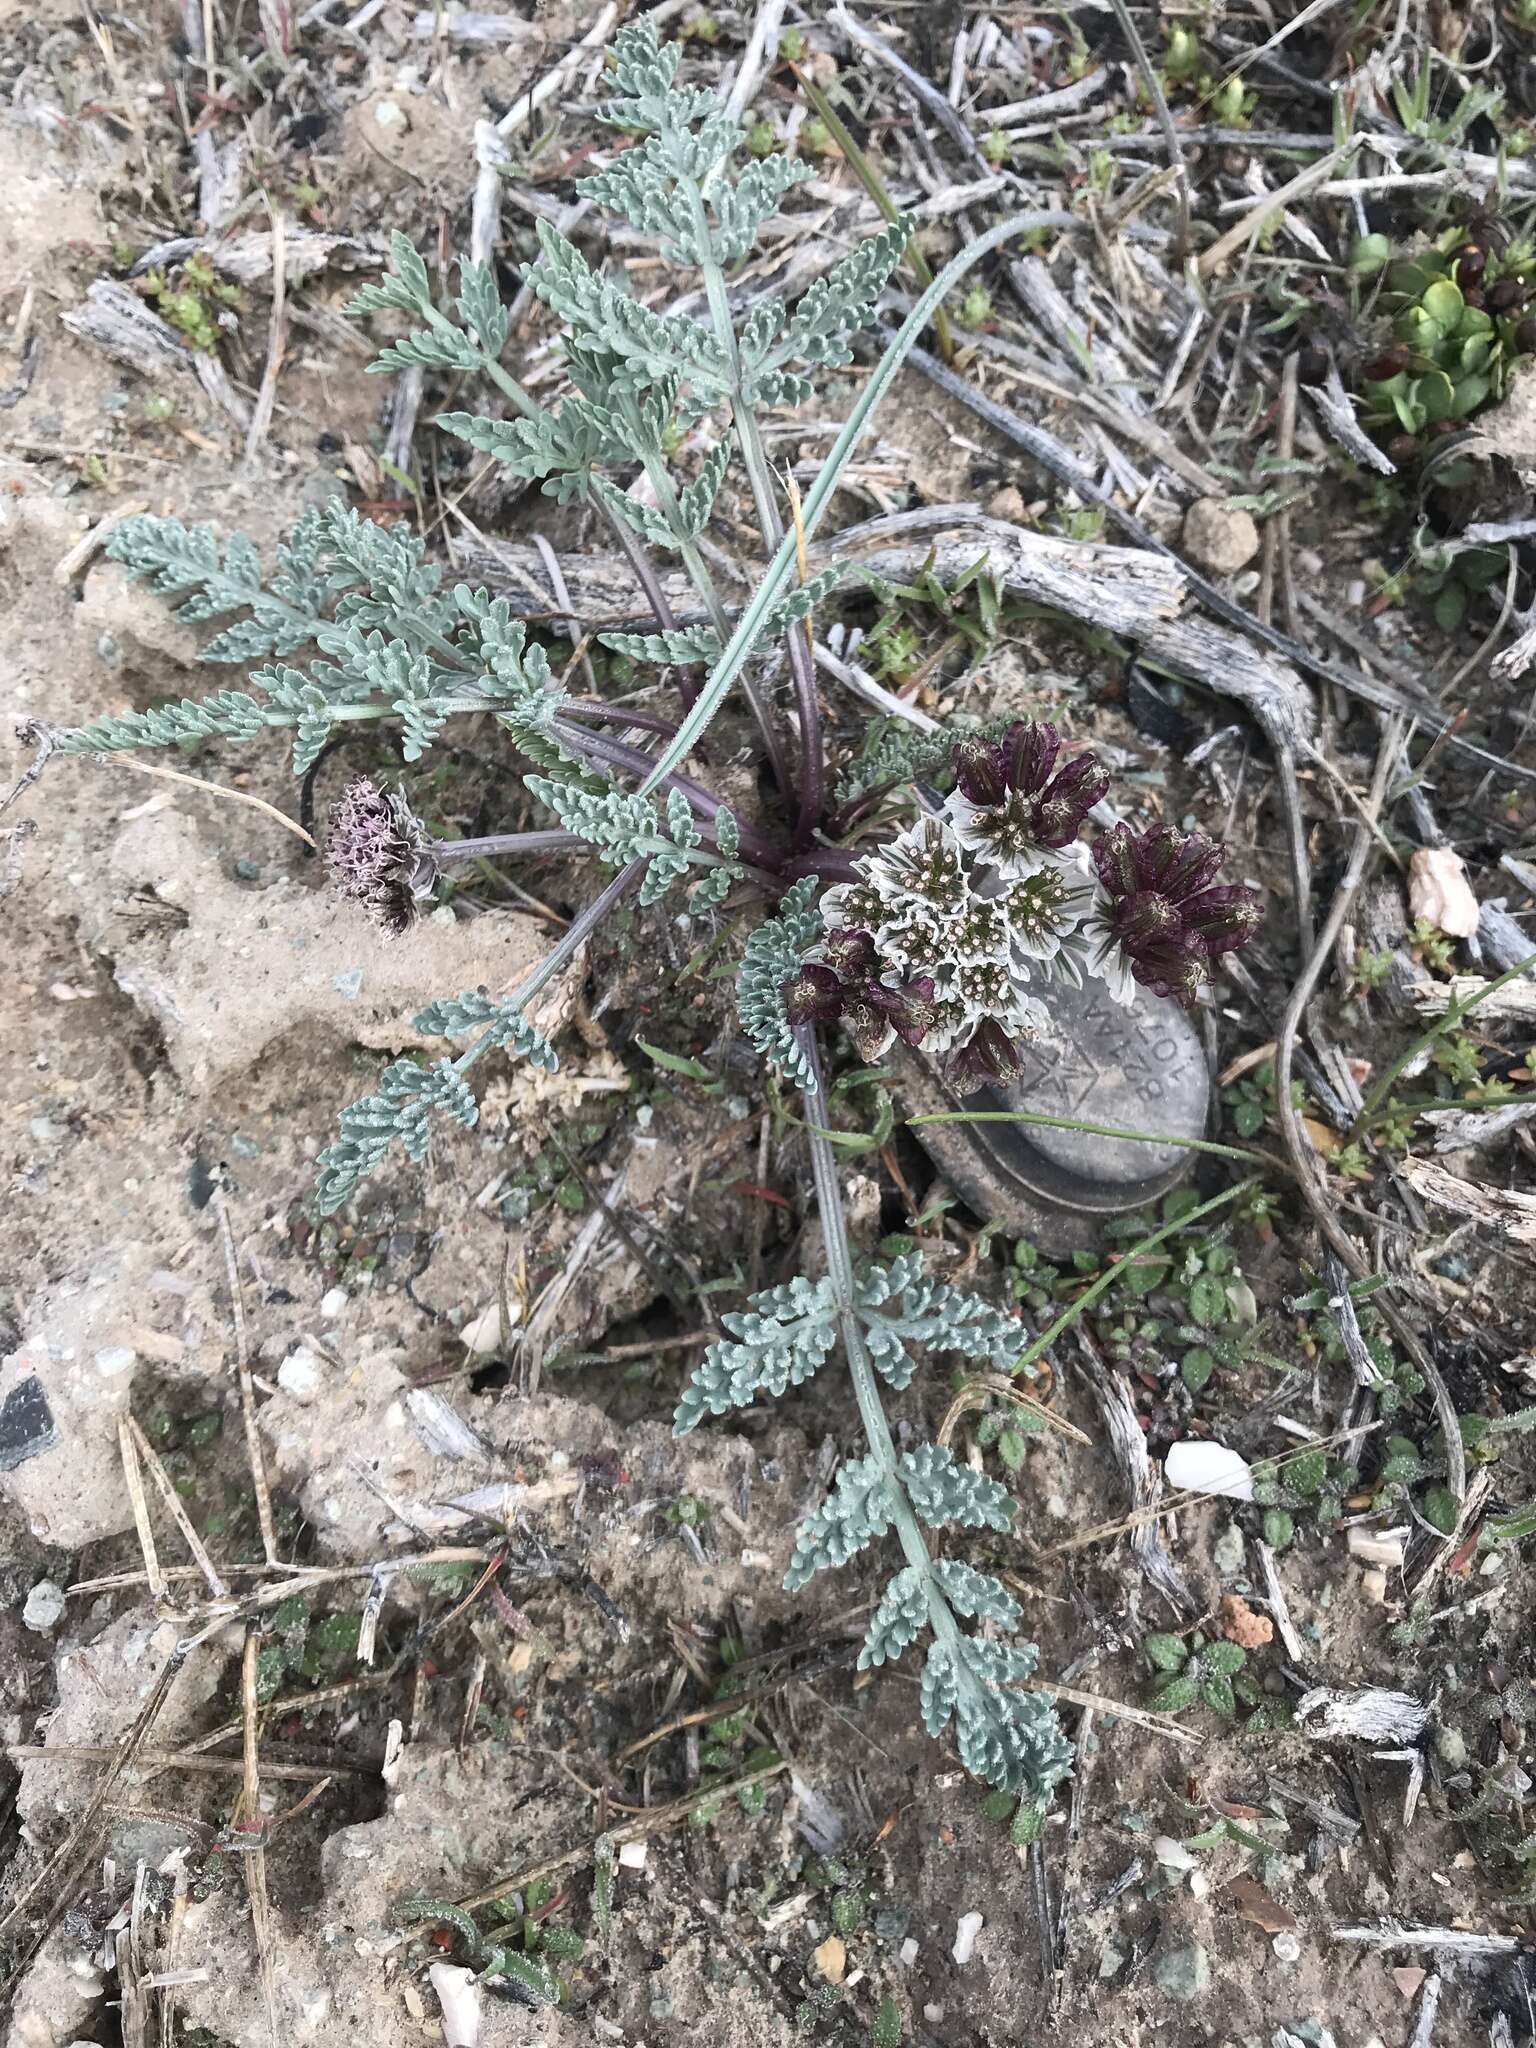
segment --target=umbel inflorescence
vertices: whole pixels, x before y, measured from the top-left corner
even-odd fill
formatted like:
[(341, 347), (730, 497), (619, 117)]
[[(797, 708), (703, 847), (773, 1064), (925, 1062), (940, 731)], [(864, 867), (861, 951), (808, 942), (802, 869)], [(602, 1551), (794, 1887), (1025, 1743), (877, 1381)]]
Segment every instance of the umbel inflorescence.
[(1061, 765), (1062, 737), (1051, 724), (1020, 721), (996, 743), (965, 740), (954, 749), (954, 793), (859, 862), (859, 879), (827, 889), (819, 901), (826, 932), (782, 988), (783, 1026), (842, 1021), (866, 1060), (881, 1057), (896, 1040), (947, 1058), (954, 1078), (970, 1085), (1010, 1079), (1044, 1018), (1041, 997), (1049, 983), (1100, 980), (1109, 999), (1129, 1005), (1139, 985), (1189, 1006), (1217, 958), (1243, 944), (1259, 924), (1259, 897), (1241, 885), (1216, 886), (1224, 849), (1202, 836), (1159, 827), (1138, 834), (1119, 824), (1089, 845), (1077, 835), (1110, 786), (1108, 774), (1088, 750)]
[[(433, 838), (401, 793), (356, 777), (332, 811), (326, 858), (333, 883), (379, 926), (406, 935), (451, 861), (561, 848), (597, 870), (598, 886), (519, 988), (439, 997), (413, 1020), (442, 1054), (393, 1060), (320, 1156), (315, 1210), (338, 1211), (396, 1147), (420, 1160), (442, 1118), (475, 1126), (474, 1064), (500, 1054), (554, 1069), (557, 1051), (528, 1015), (537, 996), (626, 901), (713, 925), (736, 908), (770, 902), (743, 944), (736, 991), (742, 1032), (798, 1088), (827, 1256), (824, 1275), (794, 1275), (728, 1316), (683, 1393), (676, 1428), (800, 1386), (842, 1351), (865, 1443), (799, 1531), (786, 1582), (792, 1589), (889, 1537), (903, 1553), (870, 1622), (859, 1661), (879, 1666), (925, 1638), (922, 1719), (984, 1780), (1037, 1804), (1067, 1771), (1071, 1754), (1046, 1695), (1028, 1688), (1037, 1652), (1012, 1639), (1020, 1607), (995, 1574), (930, 1549), (932, 1530), (1007, 1534), (1015, 1509), (1004, 1488), (927, 1443), (896, 1452), (880, 1391), (908, 1388), (921, 1350), (1008, 1366), (1019, 1326), (979, 1298), (925, 1279), (918, 1255), (857, 1266), (849, 1249), (821, 1070), (823, 1028), (844, 1027), (867, 1062), (902, 1044), (946, 1061), (964, 1083), (1013, 1075), (1055, 983), (1095, 981), (1118, 1003), (1143, 990), (1190, 1005), (1219, 955), (1243, 943), (1258, 923), (1254, 893), (1218, 881), (1222, 849), (1197, 834), (1115, 828), (1083, 840), (1110, 786), (1102, 764), (1042, 723), (959, 742), (943, 800), (906, 770), (908, 823), (855, 857), (828, 843), (827, 758), (806, 622), (849, 572), (835, 560), (805, 576), (803, 552), (905, 354), (958, 279), (1027, 220), (988, 227), (951, 261), (883, 346), (788, 534), (760, 428), (762, 408), (811, 399), (819, 373), (848, 366), (908, 240), (900, 221), (857, 243), (791, 305), (765, 294), (742, 306), (731, 288), (758, 232), (807, 173), (789, 156), (743, 161), (742, 132), (709, 89), (677, 84), (680, 55), (644, 17), (614, 38), (605, 118), (625, 144), (579, 186), (583, 199), (653, 239), (668, 265), (696, 271), (707, 319), (645, 307), (545, 221), (524, 284), (562, 324), (569, 392), (549, 409), (505, 365), (512, 325), (491, 268), (465, 262), (446, 306), (417, 250), (396, 235), (391, 268), (353, 310), (404, 316), (410, 327), (370, 365), (485, 378), (508, 415), (441, 414), (442, 429), (555, 498), (606, 519), (651, 613), (598, 639), (637, 662), (708, 669), (650, 751), (621, 707), (567, 695), (547, 648), (504, 596), (443, 577), (421, 539), (334, 502), (299, 519), (268, 575), (248, 540), (156, 516), (123, 520), (107, 550), (198, 622), (221, 621), (203, 658), (248, 670), (240, 686), (54, 735), (60, 754), (244, 740), (286, 730), (300, 776), (340, 741), (392, 723), (408, 766), (427, 754), (451, 719), (477, 717), (524, 766), (503, 784), (557, 822), (460, 842)], [(733, 693), (746, 711), (777, 794), (762, 821), (740, 817), (684, 768)], [(750, 498), (768, 565), (738, 616), (726, 608), (701, 543), (730, 474)], [(747, 662), (770, 639), (782, 644), (796, 718), (759, 690)], [(694, 590), (687, 623), (675, 616), (652, 558), (674, 556)], [(690, 479), (672, 472), (683, 428), (704, 447)]]

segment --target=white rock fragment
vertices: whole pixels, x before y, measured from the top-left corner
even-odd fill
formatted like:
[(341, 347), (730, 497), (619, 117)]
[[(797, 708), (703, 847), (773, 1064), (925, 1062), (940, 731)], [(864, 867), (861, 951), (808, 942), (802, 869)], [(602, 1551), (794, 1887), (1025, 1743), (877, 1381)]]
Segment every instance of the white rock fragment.
[(1373, 1530), (1356, 1523), (1346, 1531), (1347, 1546), (1351, 1556), (1363, 1564), (1389, 1570), (1401, 1569), (1404, 1562), (1408, 1531), (1406, 1525), (1383, 1530)]
[(349, 1298), (345, 1288), (333, 1287), (323, 1296), (319, 1306), (319, 1313), (323, 1319), (333, 1320), (339, 1317), (347, 1307)]
[(1409, 908), (1415, 919), (1423, 919), (1450, 937), (1469, 938), (1478, 930), (1479, 905), (1469, 883), (1461, 856), (1448, 846), (1416, 849), (1410, 859), (1408, 877)]
[(478, 2048), (481, 2012), (480, 1993), (473, 1972), (469, 1968), (438, 1963), (429, 1967), (428, 1976), (441, 2005), (445, 2048)]
[(902, 1943), (899, 1953), (899, 1960), (903, 1967), (910, 1969), (917, 1959), (919, 1951), (919, 1945), (915, 1938), (908, 1936)]
[(971, 1912), (962, 1915), (958, 1918), (956, 1936), (952, 1950), (953, 1959), (957, 1965), (964, 1966), (971, 1960), (977, 1938), (984, 1925), (984, 1916), (978, 1912)]
[(618, 1861), (621, 1867), (636, 1871), (642, 1871), (646, 1868), (648, 1859), (648, 1844), (642, 1840), (623, 1843), (618, 1850)]
[(1287, 1963), (1293, 1963), (1299, 1960), (1302, 1952), (1300, 1939), (1293, 1931), (1283, 1931), (1274, 1935), (1272, 1942), (1272, 1950), (1278, 1960)]
[(50, 1634), (57, 1626), (65, 1613), (66, 1599), (61, 1587), (45, 1577), (30, 1590), (22, 1610), (22, 1620), (25, 1627), (39, 1634)]
[[(460, 1340), (470, 1352), (478, 1356), (492, 1355), (501, 1349), (503, 1320), (501, 1302), (493, 1302), (479, 1314), (466, 1323), (460, 1331)], [(515, 1328), (521, 1319), (521, 1306), (509, 1297), (506, 1307), (506, 1321), (508, 1329)]]
[(1160, 1835), (1154, 1839), (1153, 1848), (1157, 1862), (1164, 1867), (1181, 1871), (1191, 1871), (1197, 1863), (1193, 1853), (1177, 1840), (1167, 1835)]
[(1236, 1452), (1217, 1443), (1197, 1440), (1184, 1440), (1171, 1445), (1165, 1457), (1164, 1470), (1166, 1481), (1172, 1489), (1251, 1502), (1253, 1498), (1252, 1474), (1248, 1463)]
[(392, 100), (383, 100), (375, 107), (374, 114), (375, 121), (380, 128), (391, 131), (403, 130), (409, 126), (409, 119), (404, 109)]
[(114, 1346), (97, 1350), (94, 1359), (97, 1370), (105, 1377), (111, 1378), (132, 1370), (138, 1361), (136, 1351), (128, 1346)]
[(285, 1391), (301, 1402), (308, 1402), (314, 1399), (320, 1388), (321, 1378), (320, 1362), (307, 1348), (299, 1347), (284, 1358), (278, 1368), (277, 1383)]

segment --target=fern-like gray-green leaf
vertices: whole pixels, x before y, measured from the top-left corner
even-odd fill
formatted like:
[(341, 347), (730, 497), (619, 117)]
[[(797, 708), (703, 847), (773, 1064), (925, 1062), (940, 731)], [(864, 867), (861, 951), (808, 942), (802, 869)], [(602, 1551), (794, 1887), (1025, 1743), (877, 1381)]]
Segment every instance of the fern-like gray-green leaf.
[(748, 1310), (721, 1318), (730, 1337), (710, 1345), (687, 1385), (674, 1418), (674, 1434), (682, 1435), (694, 1428), (707, 1412), (717, 1415), (750, 1403), (759, 1391), (778, 1395), (810, 1378), (829, 1355), (838, 1333), (836, 1303), (829, 1280), (811, 1282), (803, 1277), (753, 1296)]
[(746, 1036), (761, 1056), (776, 1062), (795, 1085), (810, 1093), (816, 1089), (815, 1072), (796, 1041), (785, 1013), (783, 988), (823, 933), (821, 914), (812, 907), (819, 884), (812, 875), (793, 884), (781, 900), (776, 916), (761, 923), (748, 938), (737, 980), (738, 1011)]
[(1005, 1487), (993, 1479), (957, 1463), (948, 1449), (930, 1443), (900, 1458), (899, 1469), (908, 1497), (919, 1516), (934, 1528), (951, 1522), (966, 1528), (1005, 1531), (1010, 1527), (1015, 1507)]
[(887, 1533), (893, 1513), (893, 1502), (888, 1484), (874, 1456), (846, 1462), (840, 1469), (824, 1504), (804, 1519), (798, 1530), (794, 1552), (783, 1582), (786, 1590), (796, 1591), (818, 1570), (842, 1565), (873, 1540)]
[(548, 1072), (558, 1071), (559, 1062), (554, 1047), (512, 1002), (499, 1001), (473, 990), (455, 998), (441, 999), (415, 1016), (414, 1027), (425, 1034), (458, 1038), (484, 1026), (476, 1048), (504, 1047)]
[(605, 632), (598, 635), (600, 643), (631, 658), (659, 664), (688, 664), (714, 661), (720, 655), (721, 643), (713, 627), (700, 625), (651, 634), (619, 632)]
[(868, 1626), (858, 1657), (858, 1668), (862, 1670), (881, 1665), (898, 1657), (917, 1639), (929, 1618), (929, 1603), (922, 1576), (915, 1567), (907, 1567), (892, 1578)]

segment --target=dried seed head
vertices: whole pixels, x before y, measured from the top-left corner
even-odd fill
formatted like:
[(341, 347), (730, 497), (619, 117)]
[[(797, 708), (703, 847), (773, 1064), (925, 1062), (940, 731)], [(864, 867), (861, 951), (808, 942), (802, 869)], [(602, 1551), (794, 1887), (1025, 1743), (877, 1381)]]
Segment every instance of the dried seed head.
[(430, 887), (434, 872), (427, 833), (402, 796), (387, 793), (367, 777), (351, 784), (329, 812), (325, 856), (330, 876), (341, 894), (362, 905), (373, 922), (397, 936), (408, 930), (420, 913), (420, 901)]

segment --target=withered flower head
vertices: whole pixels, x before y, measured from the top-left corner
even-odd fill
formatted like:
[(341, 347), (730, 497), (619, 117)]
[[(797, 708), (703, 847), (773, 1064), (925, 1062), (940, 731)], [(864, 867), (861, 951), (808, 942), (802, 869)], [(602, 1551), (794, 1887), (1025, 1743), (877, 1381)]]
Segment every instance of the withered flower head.
[(1154, 993), (1189, 1006), (1208, 975), (1210, 961), (1247, 943), (1262, 919), (1258, 893), (1239, 885), (1212, 886), (1224, 862), (1225, 848), (1201, 834), (1185, 834), (1165, 825), (1136, 834), (1122, 823), (1093, 845), (1093, 859), (1108, 903), (1102, 919), (1104, 935), (1128, 959), (1133, 978)]
[(324, 854), (332, 880), (342, 894), (362, 905), (373, 922), (397, 936), (408, 930), (420, 913), (420, 900), (430, 887), (433, 871), (427, 833), (402, 796), (387, 793), (366, 777), (353, 782), (330, 810)]
[(1110, 779), (1095, 754), (1084, 752), (1057, 769), (1063, 738), (1051, 724), (1019, 721), (1010, 726), (1000, 741), (962, 740), (952, 758), (958, 789), (949, 806), (961, 843), (1005, 866), (1045, 850), (1063, 849), (1075, 839), (1089, 811), (1106, 795)]
[(968, 1042), (952, 1054), (948, 1066), (950, 1080), (964, 1093), (989, 1085), (1002, 1085), (1016, 1078), (1023, 1068), (1023, 1052), (1013, 1037), (994, 1019), (989, 1017), (982, 1020)]

